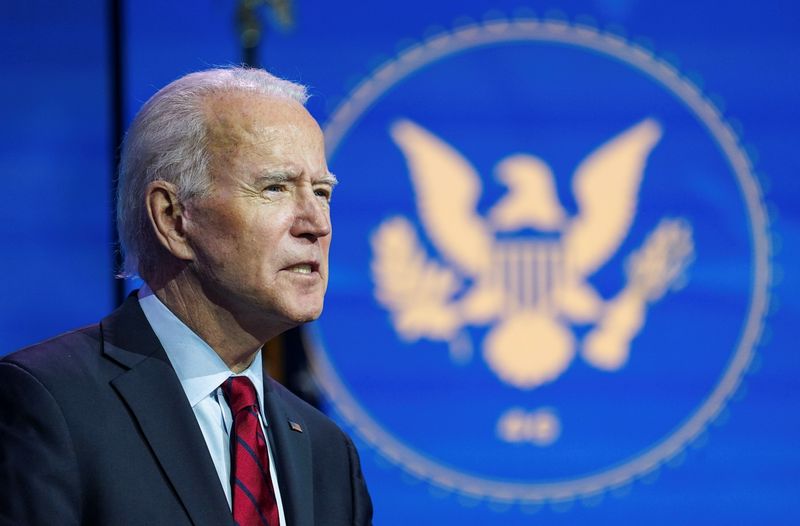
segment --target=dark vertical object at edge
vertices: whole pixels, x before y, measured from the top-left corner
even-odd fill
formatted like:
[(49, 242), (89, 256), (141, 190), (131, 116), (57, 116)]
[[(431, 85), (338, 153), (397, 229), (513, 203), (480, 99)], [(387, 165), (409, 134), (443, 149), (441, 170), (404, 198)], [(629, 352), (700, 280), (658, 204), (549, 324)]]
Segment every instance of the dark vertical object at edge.
[(124, 132), (124, 68), (123, 45), (124, 39), (123, 24), (123, 0), (109, 0), (107, 4), (108, 16), (108, 62), (110, 102), (110, 118), (112, 158), (111, 175), (111, 198), (112, 252), (113, 272), (111, 278), (113, 282), (114, 306), (120, 305), (125, 300), (125, 280), (116, 278), (116, 274), (122, 269), (122, 257), (119, 248), (119, 239), (117, 229), (116, 211), (117, 193), (117, 170), (119, 162), (120, 146)]

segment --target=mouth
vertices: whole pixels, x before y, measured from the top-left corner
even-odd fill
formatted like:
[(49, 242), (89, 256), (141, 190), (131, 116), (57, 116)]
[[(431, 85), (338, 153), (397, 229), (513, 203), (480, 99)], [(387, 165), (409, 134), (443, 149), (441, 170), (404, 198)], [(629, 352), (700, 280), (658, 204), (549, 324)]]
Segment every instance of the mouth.
[(308, 275), (319, 271), (319, 264), (315, 262), (302, 262), (290, 266), (285, 268), (286, 271), (297, 274)]

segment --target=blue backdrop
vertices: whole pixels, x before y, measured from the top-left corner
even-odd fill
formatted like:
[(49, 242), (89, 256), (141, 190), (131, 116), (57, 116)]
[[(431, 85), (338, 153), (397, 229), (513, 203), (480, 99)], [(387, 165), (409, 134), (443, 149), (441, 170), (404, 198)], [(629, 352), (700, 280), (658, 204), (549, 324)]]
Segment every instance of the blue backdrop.
[[(333, 199), (335, 235), (327, 310), (315, 327), (315, 370), (328, 398), (327, 408), (356, 439), (376, 507), (376, 524), (612, 524), (796, 524), (800, 469), (798, 409), (800, 366), (793, 342), (800, 284), (792, 269), (800, 260), (798, 160), (798, 12), (792, 2), (644, 2), (629, 0), (554, 2), (408, 2), (400, 4), (297, 1), (293, 31), (268, 29), (260, 52), (267, 69), (311, 86), (309, 108), (326, 130), (330, 166), (342, 182)], [(5, 283), (0, 320), (3, 354), (76, 326), (95, 322), (113, 307), (110, 219), (111, 138), (108, 27), (104, 2), (70, 5), (41, 1), (3, 4), (1, 171), (5, 180), (0, 268)], [(233, 2), (147, 2), (125, 6), (124, 61), (126, 120), (158, 88), (185, 72), (240, 60)]]

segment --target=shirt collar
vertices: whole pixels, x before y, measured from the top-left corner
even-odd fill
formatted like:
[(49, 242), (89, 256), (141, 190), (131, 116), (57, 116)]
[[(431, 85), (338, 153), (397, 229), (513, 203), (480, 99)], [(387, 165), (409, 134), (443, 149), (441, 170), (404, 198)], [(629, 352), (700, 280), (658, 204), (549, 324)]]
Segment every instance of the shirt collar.
[(257, 352), (250, 366), (244, 371), (236, 375), (231, 371), (217, 353), (201, 338), (168, 309), (156, 296), (146, 284), (138, 291), (138, 299), (145, 316), (164, 349), (176, 373), (189, 402), (192, 407), (211, 394), (230, 376), (247, 376), (255, 386), (261, 411), (264, 415), (263, 376), (261, 349)]

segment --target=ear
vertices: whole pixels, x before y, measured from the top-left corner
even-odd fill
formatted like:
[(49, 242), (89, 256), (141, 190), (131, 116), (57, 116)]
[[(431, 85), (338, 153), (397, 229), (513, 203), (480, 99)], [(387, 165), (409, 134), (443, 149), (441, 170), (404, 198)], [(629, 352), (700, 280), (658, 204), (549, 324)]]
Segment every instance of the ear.
[(177, 189), (175, 185), (161, 180), (151, 182), (147, 187), (146, 194), (146, 202), (147, 212), (156, 238), (163, 247), (175, 257), (181, 260), (194, 260), (194, 255), (185, 235), (184, 224), (184, 210), (177, 197)]

